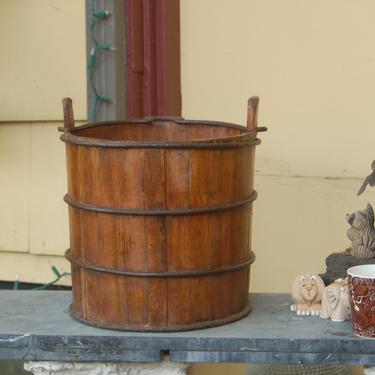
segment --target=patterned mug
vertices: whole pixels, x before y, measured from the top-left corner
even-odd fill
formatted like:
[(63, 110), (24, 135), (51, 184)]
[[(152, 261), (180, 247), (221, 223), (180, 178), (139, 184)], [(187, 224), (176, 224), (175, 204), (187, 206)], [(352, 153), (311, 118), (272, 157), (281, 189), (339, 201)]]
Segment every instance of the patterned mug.
[(360, 336), (372, 338), (375, 338), (375, 264), (371, 264), (367, 265), (363, 265), (352, 267), (347, 270), (348, 278), (348, 288), (351, 311), (351, 316), (353, 327), (353, 333)]

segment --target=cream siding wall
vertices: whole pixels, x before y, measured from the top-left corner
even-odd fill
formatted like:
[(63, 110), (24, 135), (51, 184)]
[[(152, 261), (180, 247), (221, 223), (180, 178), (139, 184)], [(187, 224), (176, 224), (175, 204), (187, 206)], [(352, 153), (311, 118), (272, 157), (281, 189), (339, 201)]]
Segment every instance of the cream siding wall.
[(216, 119), (239, 123), (245, 123), (247, 98), (255, 94), (261, 97), (259, 125), (269, 127), (269, 133), (260, 133), (263, 143), (257, 148), (256, 171), (256, 188), (260, 194), (254, 205), (253, 246), (257, 258), (252, 268), (251, 289), (255, 291), (288, 291), (293, 277), (300, 272), (322, 272), (325, 268), (325, 257), (333, 251), (344, 250), (349, 244), (346, 234), (345, 214), (364, 207), (368, 201), (375, 204), (375, 189), (369, 190), (358, 198), (356, 194), (362, 178), (370, 172), (370, 164), (374, 157), (374, 142), (375, 52), (374, 45), (375, 25), (371, 16), (375, 9), (375, 3), (370, 0), (353, 1), (331, 0), (304, 1), (298, 0), (238, 0), (234, 1), (218, 0), (182, 0), (182, 69), (183, 113), (185, 117)]
[[(67, 207), (61, 200), (66, 191), (66, 178), (64, 145), (59, 140), (57, 129), (62, 118), (61, 99), (66, 96), (72, 97), (75, 103), (75, 114), (77, 119), (84, 119), (86, 111), (85, 24), (85, 9), (83, 0), (1, 0), (0, 5), (0, 41), (2, 46), (0, 56), (0, 159), (0, 280), (14, 280), (17, 275), (21, 281), (40, 282), (50, 281), (54, 276), (50, 269), (53, 264), (61, 271), (69, 271), (69, 265), (62, 256), (68, 245), (68, 230)], [(63, 283), (71, 283), (66, 278)]]
[(62, 120), (61, 98), (65, 96), (71, 96), (75, 103), (76, 118), (85, 119), (86, 113), (85, 26), (84, 0), (0, 0), (0, 38), (1, 42), (0, 75), (1, 79), (0, 92), (0, 121), (35, 121)]
[(270, 127), (269, 135), (263, 136), (264, 144), (259, 148), (257, 168), (261, 174), (311, 176), (360, 177), (368, 171), (369, 163), (373, 159), (375, 76), (375, 55), (374, 42), (375, 26), (372, 15), (375, 9), (375, 3), (371, 0), (286, 0), (282, 1), (276, 0), (182, 0), (182, 52), (183, 108), (185, 117), (207, 118), (243, 123), (246, 115), (246, 100), (251, 93), (261, 96), (260, 123)]
[(0, 177), (1, 184), (0, 205), (0, 226), (1, 230), (0, 234), (0, 250), (3, 251), (28, 252), (28, 195), (29, 177), (28, 169), (29, 163), (29, 125), (23, 125), (15, 126), (7, 124), (0, 124)]

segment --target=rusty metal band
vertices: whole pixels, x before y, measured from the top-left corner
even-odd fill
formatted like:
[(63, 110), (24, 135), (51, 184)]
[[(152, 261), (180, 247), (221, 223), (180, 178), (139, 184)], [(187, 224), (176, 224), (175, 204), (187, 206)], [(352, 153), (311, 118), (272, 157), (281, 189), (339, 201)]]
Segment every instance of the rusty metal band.
[(69, 205), (76, 208), (88, 211), (108, 214), (138, 216), (172, 216), (195, 215), (216, 212), (231, 210), (250, 205), (257, 197), (257, 192), (254, 190), (251, 196), (243, 200), (237, 202), (215, 206), (210, 207), (186, 209), (153, 210), (137, 209), (123, 209), (115, 207), (102, 207), (80, 202), (74, 199), (67, 194), (64, 197), (64, 201)]
[(74, 265), (84, 269), (99, 272), (109, 273), (119, 275), (132, 277), (151, 278), (163, 278), (186, 277), (206, 276), (209, 275), (225, 273), (238, 270), (246, 267), (252, 264), (255, 260), (255, 254), (251, 251), (249, 258), (242, 262), (234, 265), (214, 269), (188, 270), (173, 271), (157, 272), (143, 272), (122, 270), (111, 268), (99, 266), (94, 264), (82, 261), (72, 256), (69, 248), (65, 253), (66, 259), (70, 261)]
[(174, 149), (227, 149), (249, 147), (260, 144), (261, 140), (257, 138), (250, 139), (246, 141), (226, 142), (219, 141), (217, 142), (168, 142), (132, 142), (108, 140), (73, 135), (72, 133), (68, 132), (61, 135), (60, 138), (63, 142), (70, 144), (106, 148), (121, 148), (128, 149), (151, 148)]

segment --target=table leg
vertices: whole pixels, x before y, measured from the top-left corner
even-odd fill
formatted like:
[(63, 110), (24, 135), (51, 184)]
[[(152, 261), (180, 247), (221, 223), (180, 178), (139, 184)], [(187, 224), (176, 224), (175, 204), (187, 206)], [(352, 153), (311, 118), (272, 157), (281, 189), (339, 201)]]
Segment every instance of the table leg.
[(120, 375), (183, 375), (188, 374), (188, 369), (190, 365), (186, 364), (169, 362), (168, 358), (158, 362), (149, 363), (143, 362), (142, 363), (136, 362), (61, 362), (53, 361), (25, 362), (25, 370), (32, 372), (35, 375)]

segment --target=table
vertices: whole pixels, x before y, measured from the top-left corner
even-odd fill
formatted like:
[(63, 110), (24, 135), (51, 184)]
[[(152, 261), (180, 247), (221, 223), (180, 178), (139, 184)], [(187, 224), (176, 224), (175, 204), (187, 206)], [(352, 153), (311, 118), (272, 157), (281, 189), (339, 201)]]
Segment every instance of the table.
[[(79, 374), (87, 374), (94, 373), (84, 369), (93, 365), (91, 361), (100, 362), (105, 366), (117, 366), (118, 373), (122, 373), (121, 366), (133, 367), (146, 366), (144, 362), (150, 362), (149, 368), (158, 368), (157, 374), (161, 374), (158, 361), (166, 367), (166, 373), (182, 373), (189, 363), (217, 362), (270, 363), (310, 363), (375, 365), (375, 340), (357, 337), (352, 334), (351, 322), (336, 323), (313, 316), (298, 316), (289, 310), (290, 296), (286, 294), (251, 294), (253, 309), (249, 316), (239, 321), (224, 326), (201, 330), (171, 333), (141, 333), (106, 330), (85, 325), (74, 320), (69, 316), (68, 309), (71, 299), (71, 291), (4, 291), (0, 292), (0, 360), (11, 359), (29, 361), (29, 367), (45, 361), (54, 361), (46, 364), (70, 363), (74, 368), (71, 372), (60, 372), (50, 369), (44, 373)], [(161, 361), (168, 355), (168, 361)]]

